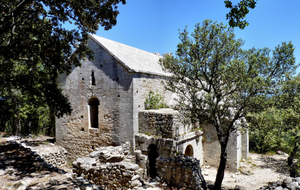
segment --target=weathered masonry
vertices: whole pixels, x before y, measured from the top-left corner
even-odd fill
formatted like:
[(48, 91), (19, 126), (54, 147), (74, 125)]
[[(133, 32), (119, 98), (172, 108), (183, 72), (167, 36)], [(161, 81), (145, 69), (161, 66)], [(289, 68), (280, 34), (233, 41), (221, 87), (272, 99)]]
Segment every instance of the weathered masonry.
[[(174, 94), (165, 90), (166, 80), (170, 79), (171, 74), (164, 72), (158, 63), (161, 56), (156, 53), (151, 53), (116, 42), (95, 35), (91, 35), (87, 45), (94, 51), (94, 60), (82, 60), (82, 67), (74, 67), (69, 75), (64, 74), (59, 77), (60, 84), (63, 91), (69, 98), (73, 110), (71, 115), (67, 115), (56, 120), (56, 141), (68, 151), (68, 157), (73, 160), (79, 157), (85, 156), (100, 147), (107, 146), (116, 146), (129, 141), (131, 146), (131, 150), (136, 153), (138, 162), (142, 165), (149, 164), (149, 159), (153, 165), (152, 160), (160, 156), (164, 158), (170, 158), (175, 155), (184, 155), (199, 159), (201, 165), (206, 163), (213, 165), (218, 156), (220, 149), (214, 135), (211, 127), (207, 126), (203, 127), (204, 130), (192, 131), (191, 127), (183, 125), (180, 121), (178, 112), (171, 109), (145, 111), (145, 107), (144, 103), (150, 91), (156, 92), (163, 96), (166, 104), (172, 107)], [(247, 157), (247, 138), (242, 138), (238, 135), (232, 135), (232, 142), (228, 150), (228, 154), (229, 162), (229, 166), (238, 169), (239, 161), (242, 157)], [(240, 151), (246, 146), (244, 153)]]
[[(177, 155), (182, 155), (194, 158), (200, 160), (200, 165), (208, 165), (218, 167), (220, 160), (220, 148), (221, 150), (216, 131), (213, 126), (208, 124), (201, 127), (203, 127), (202, 131), (198, 129), (192, 129), (191, 126), (183, 125), (180, 121), (178, 112), (171, 109), (161, 109), (159, 110), (143, 110), (139, 112), (139, 129), (138, 134), (135, 135), (137, 163), (144, 167), (147, 161), (149, 162), (148, 169), (150, 170), (149, 174), (151, 177), (151, 171), (154, 170), (154, 175), (156, 174), (155, 167), (156, 158), (160, 157), (167, 158), (173, 158)], [(248, 135), (247, 131), (238, 130), (231, 134), (227, 147), (227, 152), (228, 156), (227, 163), (227, 168), (231, 170), (237, 170), (239, 167), (239, 161), (244, 158), (248, 158), (249, 150), (248, 139)], [(152, 161), (153, 165), (150, 164)]]
[[(122, 44), (95, 35), (91, 35), (87, 45), (94, 51), (95, 60), (82, 60), (82, 67), (74, 67), (69, 75), (61, 75), (59, 80), (64, 93), (68, 95), (73, 110), (72, 115), (57, 119), (56, 124), (56, 135), (57, 143), (65, 147), (72, 159), (86, 155), (97, 147), (112, 145), (119, 145), (127, 141), (134, 143), (134, 136), (138, 130), (138, 111), (144, 109), (144, 102), (150, 90), (156, 91), (165, 97), (165, 99), (171, 100), (171, 93), (165, 90), (165, 78), (170, 75), (164, 72), (158, 62), (161, 56), (138, 49)], [(165, 103), (170, 104), (170, 102)]]

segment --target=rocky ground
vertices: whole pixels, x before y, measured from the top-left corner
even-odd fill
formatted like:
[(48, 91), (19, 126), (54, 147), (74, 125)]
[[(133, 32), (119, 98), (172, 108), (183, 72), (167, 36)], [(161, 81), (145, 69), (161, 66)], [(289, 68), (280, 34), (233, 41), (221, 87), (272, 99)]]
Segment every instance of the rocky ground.
[[(239, 171), (233, 172), (226, 171), (225, 176), (223, 181), (223, 185), (229, 189), (234, 189), (236, 186), (243, 187), (248, 190), (254, 190), (266, 185), (270, 182), (275, 181), (282, 180), (288, 177), (287, 157), (280, 155), (263, 155), (254, 153), (250, 153), (249, 159), (242, 161)], [(217, 169), (212, 167), (207, 166), (203, 166), (202, 172), (206, 181), (210, 184), (215, 180)]]
[[(12, 138), (4, 139), (0, 139), (0, 189), (59, 189), (83, 189), (80, 187), (93, 188), (93, 185), (80, 178), (73, 178), (72, 173), (71, 167), (67, 165), (61, 168), (57, 168), (47, 163), (37, 154), (30, 149), (25, 147), (19, 143), (15, 142), (16, 139), (10, 139)], [(42, 150), (48, 151), (45, 147), (50, 146), (50, 142), (47, 141), (48, 138), (40, 137), (34, 140), (32, 139), (26, 142), (27, 144), (36, 148), (38, 147)]]
[[(0, 189), (78, 189), (102, 189), (75, 175), (72, 172), (71, 163), (67, 164), (63, 167), (57, 168), (47, 163), (36, 153), (18, 143), (13, 143), (8, 139), (2, 138), (0, 141)], [(226, 171), (223, 183), (224, 189), (235, 189), (235, 187), (242, 187), (248, 190), (258, 189), (263, 186), (265, 186), (268, 182), (282, 180), (288, 177), (288, 169), (286, 166), (287, 157), (280, 155), (262, 155), (250, 153), (250, 158), (243, 161), (239, 171), (235, 172), (230, 172)], [(41, 136), (35, 139), (27, 140), (27, 145), (34, 146), (36, 150), (39, 147), (43, 151), (47, 151), (47, 147), (55, 148), (48, 138)], [(207, 166), (203, 166), (202, 172), (209, 185), (211, 185), (215, 179), (217, 168)], [(147, 184), (151, 187), (146, 188), (150, 190), (161, 189), (172, 189), (156, 182)]]

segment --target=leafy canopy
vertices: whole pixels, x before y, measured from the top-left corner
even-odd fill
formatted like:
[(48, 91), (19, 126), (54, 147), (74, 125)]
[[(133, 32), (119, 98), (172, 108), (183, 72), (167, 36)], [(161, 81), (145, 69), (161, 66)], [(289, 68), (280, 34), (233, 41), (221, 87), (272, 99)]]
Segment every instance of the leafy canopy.
[[(120, 2), (125, 3), (125, 0), (115, 0), (111, 1), (105, 0), (87, 0), (83, 2), (79, 1), (61, 1), (39, 0), (4, 0), (0, 2), (1, 11), (0, 16), (0, 80), (1, 88), (17, 88), (23, 91), (28, 91), (36, 95), (42, 92), (44, 96), (52, 99), (49, 103), (61, 92), (57, 89), (56, 78), (58, 73), (69, 72), (72, 65), (79, 66), (79, 60), (85, 57), (92, 58), (92, 52), (87, 48), (86, 43), (88, 37), (88, 33), (95, 33), (99, 24), (109, 30), (116, 22), (116, 18), (119, 12), (116, 5)], [(63, 25), (66, 22), (73, 22), (77, 28), (70, 30), (66, 29)], [(62, 109), (56, 104), (57, 111)], [(38, 87), (34, 86), (37, 82)], [(61, 113), (56, 114), (61, 115)]]
[[(57, 116), (61, 116), (65, 113), (71, 113), (71, 108), (68, 99), (63, 95), (58, 87), (57, 77), (60, 73), (69, 72), (72, 66), (80, 66), (79, 60), (86, 57), (92, 58), (92, 52), (86, 45), (88, 37), (88, 33), (95, 33), (100, 25), (107, 30), (116, 24), (116, 18), (119, 13), (117, 9), (117, 4), (122, 2), (124, 5), (126, 0), (87, 0), (83, 1), (69, 0), (60, 1), (44, 0), (1, 0), (0, 4), (0, 97), (4, 100), (12, 99), (15, 93), (25, 95), (31, 98), (28, 103), (39, 105), (47, 106), (51, 112)], [(67, 29), (64, 27), (67, 22), (73, 23), (75, 29)], [(6, 101), (5, 105), (9, 107), (14, 106), (13, 101)], [(18, 101), (16, 105), (21, 105)], [(20, 96), (19, 100), (24, 99)]]
[(249, 25), (249, 23), (245, 20), (243, 20), (249, 12), (249, 8), (254, 9), (256, 6), (257, 0), (242, 0), (236, 5), (232, 5), (232, 2), (229, 0), (225, 0), (224, 3), (225, 3), (225, 7), (230, 9), (230, 11), (227, 15), (226, 13), (226, 19), (229, 20), (229, 25), (232, 27), (239, 27), (240, 29), (244, 29), (245, 27)]

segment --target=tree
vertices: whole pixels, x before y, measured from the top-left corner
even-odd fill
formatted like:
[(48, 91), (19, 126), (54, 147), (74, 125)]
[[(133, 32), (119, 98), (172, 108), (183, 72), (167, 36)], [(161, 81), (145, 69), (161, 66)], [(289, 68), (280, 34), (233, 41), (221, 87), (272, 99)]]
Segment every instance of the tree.
[(249, 25), (249, 23), (245, 20), (243, 20), (249, 12), (249, 8), (254, 9), (256, 5), (257, 1), (258, 0), (242, 0), (236, 5), (232, 5), (232, 3), (230, 0), (226, 0), (224, 1), (226, 9), (227, 8), (230, 8), (230, 12), (227, 14), (226, 15), (226, 19), (229, 20), (229, 25), (232, 27), (239, 27), (240, 29), (244, 29), (245, 27)]
[(0, 121), (0, 131), (6, 131), (6, 132), (19, 135), (20, 134), (26, 135), (31, 134), (36, 134), (41, 133), (53, 136), (54, 134), (54, 127), (55, 119), (54, 112), (50, 112), (49, 106), (48, 106), (43, 97), (31, 96), (27, 93), (23, 93), (19, 90), (13, 89), (9, 89), (9, 91), (1, 91), (1, 97), (5, 97), (5, 99), (1, 100)]
[(293, 77), (288, 77), (289, 80), (280, 83), (277, 89), (275, 94), (271, 97), (269, 97), (270, 106), (258, 112), (249, 113), (248, 117), (251, 124), (252, 138), (256, 141), (252, 143), (256, 146), (255, 147), (262, 151), (262, 152), (272, 150), (282, 150), (289, 154), (287, 162), (290, 168), (290, 176), (295, 178), (296, 174), (297, 166), (294, 162), (294, 158), (300, 158), (299, 149), (300, 151), (300, 127), (299, 123), (300, 119), (300, 76)]
[[(61, 116), (65, 113), (71, 113), (71, 108), (68, 99), (63, 95), (58, 87), (57, 77), (59, 73), (70, 72), (71, 66), (80, 66), (79, 60), (86, 57), (92, 58), (92, 52), (86, 45), (88, 37), (88, 33), (94, 33), (97, 31), (99, 24), (107, 30), (116, 24), (116, 18), (118, 14), (117, 4), (121, 2), (125, 4), (125, 0), (98, 0), (72, 1), (32, 0), (2, 0), (0, 3), (1, 14), (0, 12), (0, 96), (4, 100), (11, 99), (14, 93), (21, 94), (25, 94), (29, 97), (42, 98), (44, 103), (48, 106), (49, 110), (57, 116)], [(65, 22), (74, 23), (75, 29), (66, 29), (64, 26)]]
[(233, 29), (209, 20), (205, 20), (202, 25), (197, 24), (190, 38), (186, 28), (181, 32), (179, 37), (181, 42), (177, 46), (176, 56), (170, 56), (160, 61), (166, 71), (173, 74), (172, 78), (168, 83), (168, 89), (178, 94), (178, 102), (180, 110), (184, 112), (189, 112), (192, 121), (203, 122), (208, 122), (215, 128), (221, 148), (220, 162), (214, 186), (215, 189), (221, 189), (227, 158), (227, 153), (226, 149), (230, 134), (236, 130), (240, 121), (243, 126), (242, 118), (246, 116), (248, 110), (253, 108), (261, 103), (262, 97), (269, 92), (269, 90), (276, 86), (277, 82), (285, 79), (284, 73), (293, 71), (295, 59), (293, 54), (294, 48), (291, 43), (284, 43), (273, 50), (273, 58), (269, 57), (270, 52), (269, 48), (259, 49), (242, 50), (243, 41), (239, 39), (236, 41)]
[(289, 167), (290, 165), (290, 176), (292, 177), (296, 177), (296, 170), (297, 166), (294, 162), (294, 158), (295, 156), (300, 157), (299, 153), (300, 147), (300, 127), (299, 123), (300, 119), (300, 106), (299, 108), (300, 102), (300, 76), (297, 76), (281, 84), (281, 90), (278, 95), (279, 101), (275, 101), (277, 102), (277, 107), (281, 108), (285, 119), (285, 126), (284, 126), (287, 132), (286, 134), (290, 134), (290, 137), (288, 143), (290, 145), (291, 151), (289, 152), (288, 163)]

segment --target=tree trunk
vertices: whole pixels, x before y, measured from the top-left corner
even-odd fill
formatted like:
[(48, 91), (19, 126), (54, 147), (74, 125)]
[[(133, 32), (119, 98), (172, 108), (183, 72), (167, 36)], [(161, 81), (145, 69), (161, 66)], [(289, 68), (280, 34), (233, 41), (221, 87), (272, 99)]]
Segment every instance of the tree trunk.
[(227, 141), (225, 140), (227, 142), (220, 142), (221, 148), (220, 165), (219, 163), (218, 171), (216, 177), (216, 179), (214, 185), (214, 190), (221, 190), (222, 182), (224, 178), (225, 171), (227, 160), (227, 152), (226, 148), (228, 139)]
[(19, 118), (15, 116), (13, 120), (13, 129), (12, 127), (13, 130), (12, 131), (13, 135), (18, 135), (19, 133)]
[(299, 137), (297, 137), (296, 136), (295, 141), (294, 147), (288, 158), (288, 165), (290, 168), (290, 177), (296, 177), (296, 165), (293, 160), (294, 160), (294, 157), (298, 150), (298, 143)]

